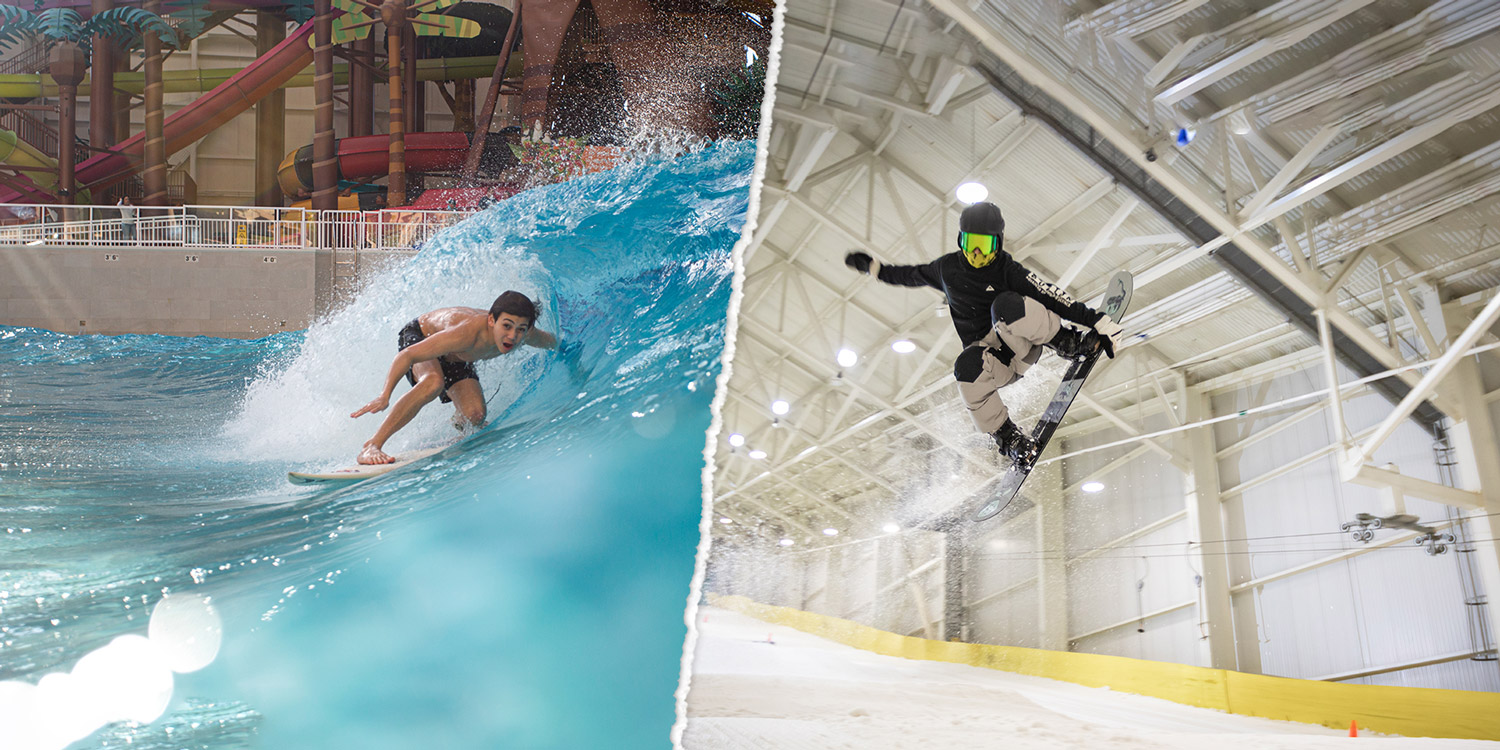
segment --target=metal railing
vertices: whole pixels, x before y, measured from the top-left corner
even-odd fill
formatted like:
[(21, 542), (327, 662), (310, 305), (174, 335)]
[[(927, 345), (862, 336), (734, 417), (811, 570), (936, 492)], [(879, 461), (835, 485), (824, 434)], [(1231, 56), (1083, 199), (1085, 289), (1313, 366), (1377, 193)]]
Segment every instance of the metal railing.
[[(0, 112), (0, 128), (14, 132), (18, 138), (50, 157), (57, 157), (59, 153), (60, 133), (42, 118), (30, 113), (25, 110), (11, 109)], [(75, 164), (80, 164), (93, 155), (87, 145), (75, 140), (74, 147), (74, 156)]]
[(9, 74), (28, 74), (42, 72), (47, 66), (45, 45), (31, 41), (19, 50), (15, 50), (15, 54), (0, 61), (0, 75)]
[(0, 245), (158, 247), (176, 247), (263, 250), (349, 250), (414, 251), (442, 229), (466, 218), (469, 212), (388, 209), (377, 211), (318, 211), (294, 208), (205, 206), (175, 206), (169, 207), (0, 204)]

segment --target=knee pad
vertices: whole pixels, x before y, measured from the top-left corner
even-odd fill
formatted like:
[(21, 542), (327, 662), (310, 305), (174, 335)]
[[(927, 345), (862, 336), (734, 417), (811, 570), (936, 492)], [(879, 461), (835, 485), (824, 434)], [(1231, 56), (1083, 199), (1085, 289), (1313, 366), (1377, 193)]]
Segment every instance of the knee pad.
[(983, 355), (985, 347), (979, 346), (968, 346), (959, 354), (954, 363), (954, 376), (961, 383), (973, 383), (978, 379), (984, 368)]
[(1026, 315), (1025, 298), (1021, 294), (1011, 291), (1007, 291), (999, 294), (991, 304), (991, 316), (992, 324), (1004, 323), (1008, 325), (1017, 322)]

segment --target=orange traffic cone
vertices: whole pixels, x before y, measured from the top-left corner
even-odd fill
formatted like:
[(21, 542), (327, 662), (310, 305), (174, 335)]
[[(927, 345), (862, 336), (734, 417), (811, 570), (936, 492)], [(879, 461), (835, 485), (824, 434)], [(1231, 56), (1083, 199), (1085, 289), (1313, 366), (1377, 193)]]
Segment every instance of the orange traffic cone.
[(1349, 737), (1358, 737), (1358, 729), (1356, 720), (1351, 720), (1349, 732)]

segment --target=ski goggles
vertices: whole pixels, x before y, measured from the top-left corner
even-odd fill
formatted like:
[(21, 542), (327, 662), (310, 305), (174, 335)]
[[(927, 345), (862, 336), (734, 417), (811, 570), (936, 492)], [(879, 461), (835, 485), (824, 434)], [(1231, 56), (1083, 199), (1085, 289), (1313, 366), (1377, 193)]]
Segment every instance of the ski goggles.
[(966, 232), (959, 232), (959, 247), (973, 268), (981, 268), (990, 264), (998, 256), (1000, 239), (997, 235)]

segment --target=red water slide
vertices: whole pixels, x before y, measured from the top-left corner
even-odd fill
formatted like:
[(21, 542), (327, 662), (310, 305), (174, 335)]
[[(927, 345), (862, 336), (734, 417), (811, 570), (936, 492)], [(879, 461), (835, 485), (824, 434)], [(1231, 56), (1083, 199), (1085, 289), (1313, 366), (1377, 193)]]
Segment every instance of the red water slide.
[[(190, 145), (245, 111), (270, 93), (278, 89), (312, 63), (313, 52), (308, 42), (313, 33), (313, 23), (309, 21), (275, 47), (226, 81), (167, 118), (164, 123), (166, 153), (170, 155)], [(143, 160), (144, 132), (138, 134), (110, 148), (108, 152), (94, 155), (76, 167), (76, 179), (79, 184), (95, 190), (117, 182), (139, 169)], [(0, 203), (24, 202), (23, 192), (0, 188)]]
[[(455, 172), (462, 167), (469, 149), (471, 135), (461, 132), (418, 132), (405, 134), (405, 167), (412, 173), (435, 172)], [(337, 177), (341, 180), (362, 180), (388, 174), (389, 160), (389, 134), (340, 138), (336, 143)], [(312, 145), (306, 145), (288, 154), (279, 167), (278, 180), (286, 196), (312, 192)], [(493, 150), (508, 147), (496, 137)]]

